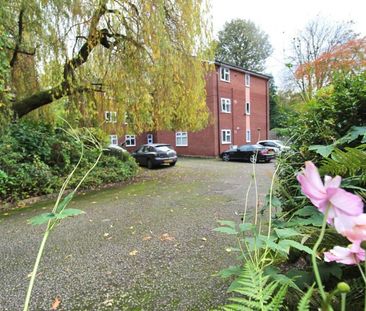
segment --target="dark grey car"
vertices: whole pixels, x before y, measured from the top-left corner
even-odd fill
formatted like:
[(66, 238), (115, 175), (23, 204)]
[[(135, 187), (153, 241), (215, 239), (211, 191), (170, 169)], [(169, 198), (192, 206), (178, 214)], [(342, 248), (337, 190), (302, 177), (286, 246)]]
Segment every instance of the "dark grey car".
[(146, 166), (150, 169), (164, 164), (172, 166), (176, 164), (178, 158), (175, 150), (168, 144), (146, 144), (141, 146), (135, 151), (131, 154), (139, 165)]

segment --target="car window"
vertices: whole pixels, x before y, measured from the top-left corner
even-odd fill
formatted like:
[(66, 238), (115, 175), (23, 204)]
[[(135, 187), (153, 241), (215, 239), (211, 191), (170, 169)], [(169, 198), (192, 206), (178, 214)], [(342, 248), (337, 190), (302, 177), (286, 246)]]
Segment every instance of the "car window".
[(143, 153), (148, 152), (148, 146), (144, 146), (141, 148), (141, 152)]
[(171, 150), (171, 147), (169, 146), (158, 146), (156, 149), (158, 150), (156, 151), (167, 152)]
[(155, 152), (155, 151), (154, 147), (150, 146), (147, 147), (147, 152)]
[(244, 146), (240, 146), (238, 149), (241, 151), (249, 151), (253, 149), (254, 148), (250, 145), (242, 145)]

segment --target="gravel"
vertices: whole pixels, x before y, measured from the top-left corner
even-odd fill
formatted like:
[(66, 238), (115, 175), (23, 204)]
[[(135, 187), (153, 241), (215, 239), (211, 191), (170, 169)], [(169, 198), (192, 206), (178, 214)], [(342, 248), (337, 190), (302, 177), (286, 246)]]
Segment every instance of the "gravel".
[[(207, 310), (224, 303), (228, 296), (226, 290), (230, 282), (214, 275), (220, 270), (236, 263), (236, 255), (225, 250), (230, 246), (235, 246), (234, 238), (213, 232), (219, 219), (240, 221), (238, 214), (244, 210), (245, 194), (252, 175), (252, 164), (227, 162), (211, 159), (193, 159), (183, 158), (174, 167), (149, 170), (142, 168), (139, 176), (134, 183), (116, 188), (80, 195), (72, 202), (70, 207), (83, 209), (87, 214), (65, 220), (51, 233), (40, 266), (31, 301), (31, 310), (49, 310), (56, 298), (62, 302), (56, 310)], [(51, 210), (52, 202), (48, 202), (0, 215), (0, 310), (22, 310), (29, 279), (45, 226), (32, 226), (27, 224), (27, 218)], [(259, 197), (262, 202), (269, 188), (274, 164), (256, 164)], [(253, 210), (255, 193), (252, 188), (248, 208)]]

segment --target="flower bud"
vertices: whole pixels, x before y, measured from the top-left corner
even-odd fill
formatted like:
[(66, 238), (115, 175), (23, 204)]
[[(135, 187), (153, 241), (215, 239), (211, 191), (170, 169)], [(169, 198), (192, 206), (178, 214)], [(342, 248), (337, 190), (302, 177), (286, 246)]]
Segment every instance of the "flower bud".
[(347, 283), (343, 282), (339, 282), (337, 285), (337, 290), (340, 290), (338, 291), (342, 293), (346, 293), (350, 292), (350, 287)]
[(360, 245), (361, 248), (365, 250), (366, 250), (366, 241), (362, 241)]

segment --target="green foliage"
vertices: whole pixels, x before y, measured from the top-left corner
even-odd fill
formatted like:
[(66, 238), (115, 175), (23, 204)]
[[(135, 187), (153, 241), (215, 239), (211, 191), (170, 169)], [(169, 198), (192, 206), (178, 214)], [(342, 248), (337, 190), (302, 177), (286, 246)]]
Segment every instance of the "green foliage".
[(275, 280), (271, 281), (269, 275), (264, 275), (263, 271), (248, 261), (244, 266), (241, 273), (236, 281), (236, 286), (231, 288), (231, 292), (237, 294), (237, 297), (228, 298), (233, 302), (221, 308), (224, 310), (268, 310), (279, 311), (283, 305), (284, 299), (286, 295), (288, 286), (287, 284), (280, 284), (280, 282)]
[(235, 19), (225, 23), (224, 27), (225, 28), (218, 33), (218, 44), (216, 52), (216, 58), (221, 61), (240, 66), (249, 70), (260, 71), (264, 70), (264, 63), (267, 58), (273, 51), (268, 39), (268, 35), (262, 31), (252, 22), (248, 20)]
[[(0, 138), (0, 152), (2, 156), (0, 160), (0, 201), (17, 201), (28, 197), (52, 193), (60, 188), (66, 176), (71, 172), (78, 161), (81, 153), (80, 143), (62, 129), (55, 129), (48, 124), (29, 121), (23, 121), (12, 124), (8, 129), (7, 133)], [(119, 182), (134, 177), (138, 167), (135, 162), (129, 155), (114, 154), (103, 154), (98, 165), (87, 177), (81, 188), (97, 187), (102, 184)], [(98, 150), (89, 143), (85, 142), (87, 148), (78, 171), (74, 173), (69, 183), (69, 187), (75, 187), (98, 156)], [(68, 202), (64, 201), (62, 208), (65, 208)], [(68, 199), (72, 198), (70, 193)]]
[(314, 289), (314, 285), (310, 287), (306, 293), (301, 299), (298, 305), (298, 311), (309, 311), (310, 309), (310, 303), (311, 299)]

